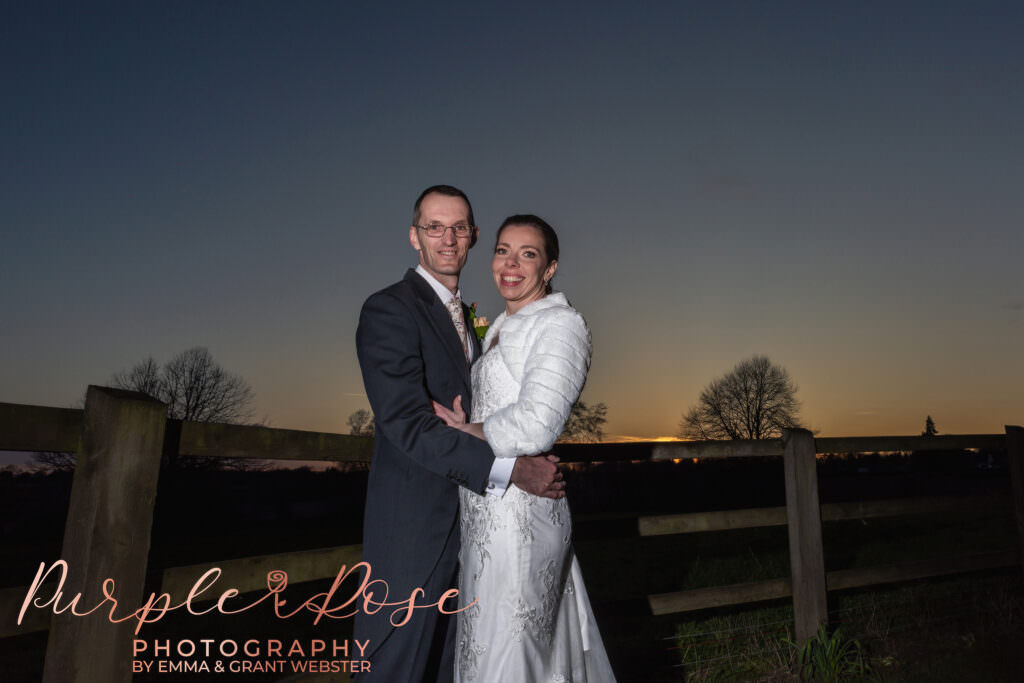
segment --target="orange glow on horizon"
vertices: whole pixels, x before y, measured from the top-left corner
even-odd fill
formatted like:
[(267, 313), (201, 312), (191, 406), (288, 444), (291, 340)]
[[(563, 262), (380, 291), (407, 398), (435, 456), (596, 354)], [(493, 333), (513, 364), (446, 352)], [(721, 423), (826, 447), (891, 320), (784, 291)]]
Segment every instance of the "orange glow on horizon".
[(687, 442), (693, 440), (670, 436), (661, 436), (651, 437), (623, 435), (614, 435), (604, 439), (601, 443), (635, 443), (664, 442)]

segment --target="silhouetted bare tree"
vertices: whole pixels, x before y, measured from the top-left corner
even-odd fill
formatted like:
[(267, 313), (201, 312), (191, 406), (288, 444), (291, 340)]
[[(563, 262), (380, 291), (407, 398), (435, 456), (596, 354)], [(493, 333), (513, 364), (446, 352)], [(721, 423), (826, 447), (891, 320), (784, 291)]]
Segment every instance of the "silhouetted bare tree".
[[(180, 353), (160, 367), (151, 356), (128, 370), (115, 374), (110, 381), (114, 387), (145, 393), (167, 404), (169, 419), (236, 424), (248, 423), (252, 417), (251, 403), (253, 398), (252, 390), (245, 380), (223, 369), (205, 347), (194, 347)], [(192, 467), (256, 470), (269, 468), (269, 463), (237, 458), (199, 458), (173, 459), (177, 464)]]
[[(111, 385), (117, 388), (141, 392), (168, 404), (168, 419), (241, 424), (247, 423), (252, 419), (251, 403), (254, 395), (246, 380), (223, 369), (205, 347), (194, 347), (178, 354), (162, 367), (150, 356), (127, 371), (115, 373), (110, 380)], [(238, 458), (171, 458), (173, 464), (190, 467), (250, 470), (262, 470), (271, 467), (270, 462)], [(43, 470), (72, 471), (75, 466), (75, 455), (71, 453), (41, 452), (33, 455), (33, 461)]]
[(926, 418), (925, 429), (921, 434), (921, 436), (938, 436), (938, 431), (932, 418), (929, 414)]
[(241, 424), (251, 420), (252, 391), (245, 380), (224, 370), (204, 347), (194, 347), (178, 354), (161, 368), (151, 356), (128, 370), (114, 374), (110, 381), (115, 387), (144, 393), (168, 404), (168, 418), (191, 421)]
[[(240, 377), (227, 372), (215, 362), (208, 350), (203, 347), (194, 347), (179, 354), (165, 364), (160, 375), (160, 394), (156, 397), (168, 404), (170, 418), (200, 422), (244, 423), (252, 419), (251, 403), (253, 393), (247, 382)], [(141, 374), (143, 380), (148, 376)]]
[(599, 442), (603, 440), (604, 434), (603, 427), (606, 422), (607, 406), (602, 402), (589, 405), (579, 399), (573, 406), (570, 416), (558, 442)]
[(112, 376), (111, 383), (114, 387), (137, 391), (162, 400), (163, 382), (159, 366), (151, 356), (127, 371), (119, 372)]
[(697, 405), (684, 414), (679, 424), (679, 436), (701, 440), (720, 439), (762, 439), (780, 437), (783, 428), (800, 427), (797, 415), (799, 404), (795, 397), (797, 388), (784, 368), (773, 364), (767, 357), (758, 355), (740, 362), (727, 374), (711, 382), (700, 394)]
[(348, 417), (347, 422), (350, 428), (349, 434), (359, 436), (374, 436), (375, 430), (375, 426), (373, 413), (369, 410), (365, 409), (359, 409), (353, 413)]

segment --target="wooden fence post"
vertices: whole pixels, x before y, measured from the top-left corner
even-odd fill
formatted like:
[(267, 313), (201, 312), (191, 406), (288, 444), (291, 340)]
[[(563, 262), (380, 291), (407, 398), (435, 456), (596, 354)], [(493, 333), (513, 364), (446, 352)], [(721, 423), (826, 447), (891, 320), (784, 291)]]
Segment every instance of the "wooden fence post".
[[(141, 606), (166, 418), (166, 404), (140, 393), (89, 385), (84, 414), (81, 450), (78, 454), (61, 556), (68, 564), (63, 604), (80, 592), (79, 613), (92, 608), (102, 600), (102, 582), (109, 577), (115, 581), (114, 594), (118, 601), (118, 616), (124, 616)], [(131, 681), (132, 641), (136, 624), (130, 619), (114, 625), (108, 620), (109, 606), (86, 616), (72, 616), (69, 611), (52, 617), (43, 676), (44, 683), (115, 683)]]
[(802, 642), (814, 636), (820, 625), (827, 623), (826, 577), (824, 563), (821, 514), (819, 500), (814, 441), (812, 433), (804, 429), (786, 429), (783, 434), (786, 499), (796, 641)]
[(1007, 453), (1010, 469), (1014, 508), (1019, 540), (1020, 557), (1022, 565), (1024, 565), (1024, 428), (1017, 426), (1005, 426)]

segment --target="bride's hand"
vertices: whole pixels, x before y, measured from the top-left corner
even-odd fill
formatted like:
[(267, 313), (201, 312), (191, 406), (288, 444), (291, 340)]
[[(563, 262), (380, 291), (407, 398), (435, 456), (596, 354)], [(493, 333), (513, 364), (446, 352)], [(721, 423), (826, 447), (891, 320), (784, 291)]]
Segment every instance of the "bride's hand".
[(461, 404), (461, 395), (455, 398), (452, 409), (449, 409), (435, 401), (432, 401), (435, 414), (443, 420), (449, 427), (461, 428), (465, 426), (466, 422), (466, 416)]

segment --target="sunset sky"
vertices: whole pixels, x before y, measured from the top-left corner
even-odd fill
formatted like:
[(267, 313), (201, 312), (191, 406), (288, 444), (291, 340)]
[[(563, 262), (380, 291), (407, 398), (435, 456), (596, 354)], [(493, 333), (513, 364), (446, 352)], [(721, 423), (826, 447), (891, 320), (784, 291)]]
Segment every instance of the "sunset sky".
[(337, 432), (366, 401), (353, 345), (360, 303), (417, 262), (407, 239), (412, 201), (428, 184), (453, 183), (470, 194), (482, 235), (461, 282), (464, 295), (491, 317), (502, 309), (488, 270), (495, 229), (506, 214), (536, 212), (555, 226), (563, 243), (556, 288), (564, 291), (592, 327), (595, 351), (584, 400), (607, 403), (610, 436), (669, 436), (702, 387), (746, 357), (763, 353), (788, 370), (798, 385), (804, 421), (823, 436), (919, 433), (930, 413), (941, 433), (995, 433), (1024, 419), (1024, 5), (1016, 2), (621, 2), (444, 4), (315, 2), (8, 3), (0, 16), (0, 60), (4, 105), (0, 109), (0, 279), (0, 402), (72, 407), (94, 385), (150, 355), (162, 362), (190, 346), (205, 345), (225, 368), (246, 378), (256, 394), (255, 414), (276, 427)]

